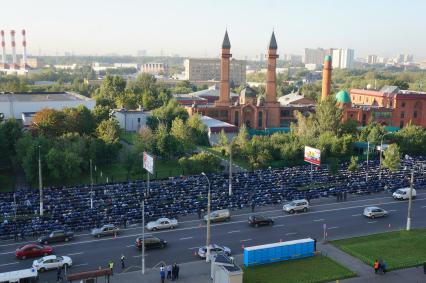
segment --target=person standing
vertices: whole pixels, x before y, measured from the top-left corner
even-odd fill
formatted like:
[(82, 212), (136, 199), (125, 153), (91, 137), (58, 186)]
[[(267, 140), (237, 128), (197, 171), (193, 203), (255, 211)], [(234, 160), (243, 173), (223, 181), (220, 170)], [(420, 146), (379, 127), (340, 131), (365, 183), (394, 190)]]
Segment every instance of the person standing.
[(375, 274), (377, 274), (379, 269), (379, 261), (376, 259), (374, 262), (373, 266)]
[(111, 259), (108, 264), (108, 266), (112, 273), (110, 274), (113, 275), (113, 273), (114, 263)]
[(252, 201), (251, 206), (251, 212), (254, 212), (255, 208), (255, 203), (256, 202)]
[(123, 270), (125, 267), (125, 257), (122, 253), (120, 260), (121, 260), (121, 266)]
[(57, 270), (57, 282), (61, 282), (62, 280), (62, 270), (60, 266)]
[(179, 278), (179, 270), (180, 268), (178, 267), (180, 266), (175, 263), (176, 269), (176, 280), (180, 279)]
[(345, 202), (347, 201), (347, 193), (345, 190), (343, 193), (343, 197)]
[(426, 276), (426, 259), (423, 264), (424, 275), (425, 274)]
[(167, 279), (170, 279), (168, 280), (172, 279), (172, 265), (170, 264), (168, 265), (167, 266)]
[(161, 283), (164, 283), (165, 281), (165, 272), (163, 267), (161, 270), (160, 268), (160, 275)]
[(199, 207), (197, 211), (198, 217), (198, 219), (201, 219), (201, 208)]
[(173, 264), (172, 269), (172, 273), (171, 271), (172, 275), (172, 281), (175, 281), (176, 279), (176, 264)]

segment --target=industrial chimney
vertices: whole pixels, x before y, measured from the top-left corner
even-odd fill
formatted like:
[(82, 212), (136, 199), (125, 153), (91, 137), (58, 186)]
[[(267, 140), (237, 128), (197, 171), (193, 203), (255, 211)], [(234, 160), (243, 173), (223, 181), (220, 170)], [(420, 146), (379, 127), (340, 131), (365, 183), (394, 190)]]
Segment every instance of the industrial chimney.
[(22, 68), (25, 69), (26, 69), (27, 65), (27, 58), (26, 41), (26, 33), (25, 29), (22, 29), (22, 45), (23, 49), (22, 60)]
[(6, 52), (5, 37), (4, 30), (1, 30), (1, 34), (2, 44), (2, 67), (5, 68), (6, 68), (7, 64)]
[(15, 31), (13, 30), (10, 31), (11, 37), (12, 55), (12, 62), (11, 69), (17, 69), (16, 51), (15, 35)]

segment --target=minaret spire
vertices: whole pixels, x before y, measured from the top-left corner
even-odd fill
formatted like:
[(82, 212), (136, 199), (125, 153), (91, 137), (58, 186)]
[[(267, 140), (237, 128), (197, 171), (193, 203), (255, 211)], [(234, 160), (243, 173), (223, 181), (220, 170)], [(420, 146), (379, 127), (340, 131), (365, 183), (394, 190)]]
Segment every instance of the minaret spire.
[(231, 46), (227, 30), (226, 29), (224, 38), (222, 43), (221, 54), (221, 71), (220, 90), (220, 94), (219, 98), (215, 103), (216, 106), (230, 106), (231, 102), (230, 97), (230, 59), (232, 55), (230, 51)]
[(275, 104), (277, 103), (276, 94), (276, 61), (279, 56), (277, 54), (277, 48), (278, 48), (274, 32), (273, 30), (268, 47), (267, 62), (267, 69), (266, 80), (267, 78), (266, 87), (266, 104)]

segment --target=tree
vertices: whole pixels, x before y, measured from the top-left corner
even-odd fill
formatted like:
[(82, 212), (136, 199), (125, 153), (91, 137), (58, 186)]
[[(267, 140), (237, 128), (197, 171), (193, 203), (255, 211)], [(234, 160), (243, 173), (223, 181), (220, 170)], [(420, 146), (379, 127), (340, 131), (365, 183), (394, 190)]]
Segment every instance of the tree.
[(191, 133), (191, 135), (197, 145), (205, 145), (205, 146), (209, 145), (209, 142), (207, 130), (207, 126), (202, 122), (201, 117), (199, 114), (192, 114), (187, 121), (187, 124), (190, 129)]
[(409, 123), (408, 125), (400, 130), (394, 134), (396, 141), (400, 148), (401, 152), (406, 154), (413, 155), (424, 155), (426, 152), (426, 131), (420, 126), (416, 126)]
[(100, 90), (100, 95), (103, 97), (113, 100), (113, 101), (124, 94), (124, 91), (126, 86), (126, 82), (122, 77), (118, 76), (113, 76), (107, 75), (109, 76), (106, 76), (101, 85)]
[(188, 158), (187, 157), (183, 157), (178, 160), (179, 164), (183, 169), (186, 174), (198, 174), (202, 172), (208, 173), (215, 172), (219, 172), (224, 169), (221, 165), (221, 160), (217, 157), (209, 153), (205, 152), (200, 152), (202, 153), (195, 154)]
[(167, 129), (170, 129), (172, 123), (175, 118), (179, 118), (186, 122), (189, 116), (187, 111), (183, 107), (179, 105), (175, 99), (170, 99), (167, 104), (160, 107), (152, 111), (152, 115), (147, 119), (147, 124), (152, 130), (156, 129), (159, 123), (162, 123), (166, 125)]
[(155, 132), (155, 153), (160, 156), (167, 159), (170, 159), (173, 153), (175, 152), (176, 148), (175, 140), (173, 138), (170, 134), (168, 129), (166, 125), (162, 124), (160, 124)]
[(240, 150), (244, 150), (246, 146), (249, 139), (249, 135), (248, 130), (245, 124), (243, 124), (240, 128), (238, 133), (234, 141), (236, 146), (238, 146)]
[(110, 120), (105, 120), (100, 123), (96, 130), (96, 132), (97, 136), (107, 144), (111, 144), (118, 143), (119, 138), (120, 130), (118, 122), (114, 119), (108, 119)]
[(54, 137), (62, 135), (65, 131), (66, 127), (65, 126), (65, 115), (62, 111), (58, 111), (54, 109), (45, 108), (36, 113), (32, 121), (31, 129), (35, 131), (40, 135), (42, 135), (50, 137)]
[(124, 148), (121, 153), (121, 162), (126, 171), (126, 179), (129, 180), (131, 171), (135, 166), (137, 162), (138, 159), (137, 156), (134, 151), (127, 148)]
[(331, 157), (326, 160), (328, 167), (328, 169), (332, 175), (336, 175), (338, 173), (339, 167), (339, 159), (334, 157)]
[(353, 173), (357, 171), (358, 169), (358, 160), (359, 160), (358, 156), (351, 156), (351, 160), (349, 165), (348, 166), (348, 170)]
[(224, 130), (223, 128), (219, 134), (218, 139), (218, 143), (219, 145), (224, 147), (228, 146), (229, 140), (228, 142), (228, 138)]
[(391, 172), (395, 172), (399, 169), (400, 165), (400, 155), (399, 146), (396, 144), (392, 144), (388, 146), (388, 147), (384, 152), (384, 157), (382, 161), (382, 168), (386, 168), (390, 170)]
[(174, 138), (174, 142), (176, 145), (176, 151), (174, 152), (175, 156), (181, 156), (193, 150), (195, 146), (193, 137), (191, 136), (191, 132), (189, 127), (187, 125), (183, 120), (179, 118), (175, 118), (172, 123), (172, 126), (170, 132), (171, 136)]
[(144, 151), (149, 152), (153, 152), (155, 148), (155, 137), (151, 129), (147, 127), (144, 127), (139, 130), (134, 146), (135, 152), (139, 155), (143, 153)]
[(65, 117), (65, 126), (66, 128), (65, 132), (76, 132), (80, 134), (80, 135), (85, 134), (89, 135), (93, 133), (96, 128), (96, 122), (94, 117), (89, 109), (83, 105), (81, 105), (74, 108), (66, 108), (63, 110)]
[(13, 118), (0, 122), (0, 142), (0, 155), (0, 159), (7, 162), (11, 162), (15, 161), (15, 154), (16, 156), (15, 146), (17, 142), (22, 135), (22, 125), (17, 121)]
[(107, 120), (110, 118), (110, 110), (112, 109), (107, 106), (103, 105), (96, 105), (92, 111), (92, 114), (96, 123), (96, 124), (100, 124), (102, 121)]
[(336, 106), (336, 101), (334, 96), (330, 96), (316, 105), (315, 115), (318, 127), (319, 132), (325, 132), (329, 131), (337, 135), (341, 134), (342, 124), (342, 118), (343, 110), (339, 107)]
[(405, 90), (409, 89), (409, 84), (407, 82), (399, 80), (393, 80), (390, 84), (390, 85), (395, 86), (399, 87), (398, 88), (402, 90)]

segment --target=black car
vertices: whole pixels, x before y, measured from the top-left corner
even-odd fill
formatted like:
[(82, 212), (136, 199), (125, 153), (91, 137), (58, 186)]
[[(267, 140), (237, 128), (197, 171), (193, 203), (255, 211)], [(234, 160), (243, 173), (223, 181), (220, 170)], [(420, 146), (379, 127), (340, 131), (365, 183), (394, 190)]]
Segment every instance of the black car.
[(249, 217), (248, 222), (250, 225), (255, 227), (268, 225), (269, 226), (273, 225), (274, 221), (270, 218), (265, 217), (260, 215), (253, 215)]
[[(167, 245), (167, 241), (164, 240), (151, 235), (149, 236), (145, 236), (145, 249), (161, 248), (165, 248)], [(138, 237), (136, 240), (136, 248), (140, 250), (142, 249), (141, 240), (142, 242), (142, 237)]]
[(74, 235), (74, 233), (72, 232), (67, 232), (63, 230), (54, 230), (56, 231), (52, 231), (49, 235), (41, 237), (38, 240), (39, 243), (46, 245), (50, 243), (61, 242), (68, 242), (68, 241), (73, 239)]

